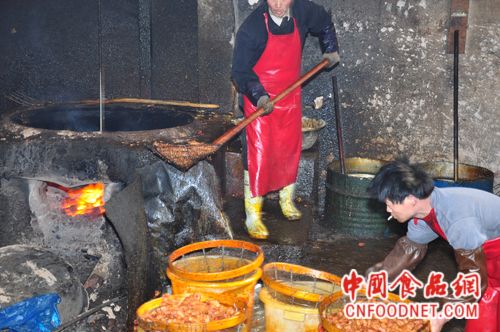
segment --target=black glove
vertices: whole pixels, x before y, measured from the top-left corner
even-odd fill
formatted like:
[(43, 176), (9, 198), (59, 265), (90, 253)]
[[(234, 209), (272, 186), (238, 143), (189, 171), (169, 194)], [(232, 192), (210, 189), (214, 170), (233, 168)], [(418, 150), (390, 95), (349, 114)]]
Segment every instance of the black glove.
[(267, 115), (271, 113), (273, 110), (273, 105), (270, 101), (270, 99), (268, 95), (262, 95), (258, 100), (257, 104), (257, 108), (261, 108), (261, 106), (264, 110), (264, 111), (263, 115)]
[(399, 275), (404, 269), (413, 270), (424, 257), (427, 251), (427, 244), (419, 244), (411, 240), (404, 236), (398, 240), (395, 246), (382, 262), (377, 263), (366, 271), (365, 275), (367, 276), (372, 272), (377, 272), (383, 270), (387, 271), (389, 280), (391, 281)]
[(332, 52), (330, 53), (323, 53), (323, 59), (327, 59), (329, 61), (328, 68), (331, 68), (340, 62), (340, 57), (338, 53), (339, 52)]

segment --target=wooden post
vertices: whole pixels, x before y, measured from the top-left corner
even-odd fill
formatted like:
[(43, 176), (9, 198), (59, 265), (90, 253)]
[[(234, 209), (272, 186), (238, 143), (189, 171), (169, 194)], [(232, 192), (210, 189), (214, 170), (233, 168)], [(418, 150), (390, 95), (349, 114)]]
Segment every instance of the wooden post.
[(457, 29), (459, 32), (459, 54), (465, 54), (466, 35), (468, 24), (469, 0), (451, 0), (450, 11), (450, 24), (448, 32), (447, 47), (447, 54), (454, 54), (454, 33)]

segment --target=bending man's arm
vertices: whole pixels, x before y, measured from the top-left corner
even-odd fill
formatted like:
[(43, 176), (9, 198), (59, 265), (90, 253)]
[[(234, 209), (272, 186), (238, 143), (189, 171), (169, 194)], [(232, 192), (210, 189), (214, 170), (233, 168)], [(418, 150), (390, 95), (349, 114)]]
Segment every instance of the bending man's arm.
[(366, 271), (367, 276), (372, 272), (377, 272), (383, 270), (387, 271), (389, 280), (392, 280), (398, 276), (404, 269), (413, 270), (421, 261), (425, 257), (427, 250), (427, 244), (420, 244), (410, 240), (406, 235), (397, 241), (395, 246), (382, 262), (377, 263)]

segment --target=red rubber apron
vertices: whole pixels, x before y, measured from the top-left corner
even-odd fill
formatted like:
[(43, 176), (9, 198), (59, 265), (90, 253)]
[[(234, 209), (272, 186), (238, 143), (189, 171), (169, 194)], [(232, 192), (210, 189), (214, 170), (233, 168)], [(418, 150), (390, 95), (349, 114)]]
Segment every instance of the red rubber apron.
[[(447, 241), (448, 241), (444, 232), (440, 226), (437, 220), (436, 213), (435, 215), (435, 210), (432, 208), (429, 214), (423, 218), (422, 219), (434, 232)], [(414, 223), (417, 224), (418, 220), (418, 218), (414, 218)]]
[[(301, 125), (301, 90), (299, 86), (275, 105), (272, 113), (266, 116), (259, 117), (246, 127), (248, 167), (252, 196), (262, 196), (269, 192), (278, 190), (296, 181), (300, 157), (302, 140)], [(294, 32), (286, 35), (273, 35), (268, 29), (268, 16), (265, 12), (264, 18), (268, 35), (268, 39), (265, 50), (253, 69), (271, 99), (300, 78), (302, 48), (299, 33), (294, 18)], [(244, 96), (244, 113), (246, 117), (255, 112), (257, 108)]]
[(466, 332), (474, 332), (478, 331), (485, 332), (500, 332), (500, 250), (500, 238), (489, 240), (483, 244), (483, 250), (485, 254), (486, 258), (488, 281), (488, 286), (479, 302), (479, 318), (477, 319), (467, 321), (465, 329)]
[[(487, 287), (479, 302), (479, 319), (467, 320), (465, 330), (465, 332), (500, 332), (500, 245), (500, 238), (490, 240), (486, 241), (483, 245), (483, 249), (486, 258), (487, 274), (488, 278)], [(430, 227), (434, 231), (447, 241), (447, 239), (437, 220), (434, 209), (423, 219)]]

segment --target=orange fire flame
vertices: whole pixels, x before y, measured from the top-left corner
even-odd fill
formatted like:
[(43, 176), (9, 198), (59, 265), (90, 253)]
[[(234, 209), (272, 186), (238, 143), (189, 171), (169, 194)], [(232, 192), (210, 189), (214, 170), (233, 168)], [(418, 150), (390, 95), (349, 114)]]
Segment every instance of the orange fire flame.
[(62, 204), (62, 208), (66, 214), (70, 216), (87, 215), (98, 216), (104, 214), (105, 211), (104, 206), (104, 183), (93, 183), (77, 189), (67, 189), (67, 196)]

